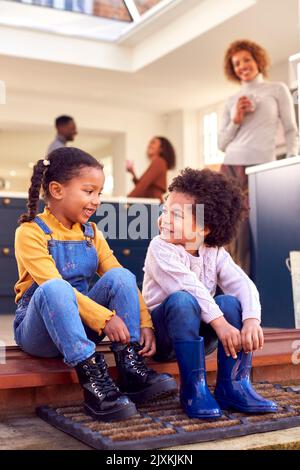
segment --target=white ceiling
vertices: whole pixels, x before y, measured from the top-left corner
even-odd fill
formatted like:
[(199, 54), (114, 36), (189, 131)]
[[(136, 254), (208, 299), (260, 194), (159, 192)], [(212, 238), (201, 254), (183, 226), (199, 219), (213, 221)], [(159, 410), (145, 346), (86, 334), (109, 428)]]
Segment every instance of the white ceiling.
[(224, 50), (231, 41), (238, 38), (248, 38), (256, 41), (266, 47), (270, 54), (274, 65), (286, 61), (290, 55), (300, 50), (298, 28), (298, 0), (259, 0), (257, 4), (141, 70), (135, 73), (115, 72), (83, 67), (14, 58), (0, 55), (0, 78), (6, 82), (8, 98), (10, 92), (31, 93), (43, 100), (44, 96), (60, 96), (65, 100), (73, 100), (80, 96), (87, 102), (144, 110), (162, 113), (184, 108), (200, 108), (221, 100), (234, 91), (234, 85), (228, 84), (223, 75), (222, 66)]

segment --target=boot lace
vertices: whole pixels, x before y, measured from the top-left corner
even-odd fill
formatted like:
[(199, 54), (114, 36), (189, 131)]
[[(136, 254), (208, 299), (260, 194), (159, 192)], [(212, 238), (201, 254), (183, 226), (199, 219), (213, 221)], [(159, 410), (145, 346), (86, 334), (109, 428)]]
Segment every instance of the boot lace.
[(144, 358), (137, 353), (137, 350), (140, 350), (141, 348), (139, 344), (135, 344), (137, 345), (131, 345), (127, 347), (128, 357), (130, 359), (130, 363), (133, 367), (133, 369), (137, 371), (136, 372), (142, 376), (148, 375), (152, 372), (155, 373), (152, 369), (148, 368), (146, 364), (145, 363)]
[(88, 377), (92, 387), (99, 398), (106, 395), (110, 392), (115, 392), (113, 393), (119, 392), (119, 389), (110, 376), (109, 377), (107, 366), (105, 362), (104, 358), (100, 357), (94, 364), (84, 365), (85, 372)]

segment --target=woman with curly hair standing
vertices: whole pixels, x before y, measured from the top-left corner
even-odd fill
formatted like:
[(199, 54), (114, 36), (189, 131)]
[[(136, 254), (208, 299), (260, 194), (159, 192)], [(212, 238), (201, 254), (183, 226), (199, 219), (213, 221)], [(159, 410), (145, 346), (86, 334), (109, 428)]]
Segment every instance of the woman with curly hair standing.
[[(227, 78), (241, 85), (240, 91), (229, 98), (226, 102), (218, 140), (220, 150), (225, 152), (224, 164), (221, 171), (238, 180), (247, 197), (248, 183), (245, 168), (252, 165), (266, 163), (276, 159), (275, 149), (276, 145), (276, 133), (279, 121), (282, 123), (285, 136), (287, 156), (298, 155), (298, 132), (292, 98), (288, 88), (284, 83), (265, 81), (270, 63), (267, 52), (259, 45), (249, 40), (237, 40), (230, 45), (225, 54), (224, 63), (224, 71)], [(245, 270), (249, 272), (249, 231), (247, 220), (241, 227), (239, 235), (231, 248), (231, 252), (235, 259)]]

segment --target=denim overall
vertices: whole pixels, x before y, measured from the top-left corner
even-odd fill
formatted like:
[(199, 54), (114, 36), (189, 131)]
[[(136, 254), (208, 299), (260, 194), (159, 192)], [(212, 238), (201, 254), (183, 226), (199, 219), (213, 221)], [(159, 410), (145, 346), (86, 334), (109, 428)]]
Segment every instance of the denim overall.
[(129, 330), (131, 341), (140, 341), (140, 307), (135, 276), (125, 268), (114, 268), (105, 273), (89, 291), (89, 284), (98, 267), (98, 255), (93, 243), (94, 233), (91, 223), (83, 224), (84, 241), (61, 241), (53, 239), (51, 229), (38, 216), (34, 220), (49, 238), (48, 243), (48, 251), (54, 260), (62, 279), (56, 278), (45, 282), (39, 286), (34, 282), (27, 290), (17, 304), (16, 317), (14, 323), (15, 340), (22, 350), (34, 356), (49, 357), (63, 356), (66, 363), (73, 366), (91, 356), (95, 350), (95, 344), (101, 341), (105, 335), (100, 335), (82, 323), (79, 313), (74, 288), (99, 304), (116, 311), (117, 315), (121, 317)]

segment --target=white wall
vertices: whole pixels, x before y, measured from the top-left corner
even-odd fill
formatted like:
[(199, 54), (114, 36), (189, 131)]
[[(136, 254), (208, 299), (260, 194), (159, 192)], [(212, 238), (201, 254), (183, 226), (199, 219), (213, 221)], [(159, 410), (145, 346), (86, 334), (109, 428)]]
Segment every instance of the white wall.
[[(153, 135), (164, 134), (164, 125), (162, 116), (151, 113), (100, 105), (96, 102), (80, 100), (64, 101), (51, 96), (41, 96), (29, 97), (24, 93), (10, 92), (7, 98), (7, 104), (0, 107), (0, 127), (4, 133), (6, 129), (16, 129), (16, 146), (18, 141), (18, 128), (24, 133), (28, 128), (32, 132), (36, 128), (37, 136), (40, 131), (48, 133), (53, 138), (53, 123), (56, 116), (63, 113), (71, 114), (76, 120), (79, 132), (108, 137), (112, 140), (112, 146), (114, 151), (115, 173), (115, 195), (126, 194), (132, 186), (129, 176), (125, 176), (125, 159), (133, 159), (138, 174), (142, 173), (148, 163), (145, 151), (148, 142)], [(26, 145), (36, 147), (32, 139)], [(1, 161), (6, 158), (1, 151)], [(40, 153), (38, 155), (33, 161), (40, 158)]]
[(171, 141), (175, 148), (176, 152), (176, 168), (168, 173), (168, 181), (170, 182), (173, 177), (182, 169), (187, 166), (195, 168), (201, 167), (201, 160), (200, 137), (199, 129), (198, 112), (195, 110), (178, 110), (164, 116), (165, 128), (165, 136)]
[(170, 113), (164, 116), (165, 130), (165, 135), (172, 143), (175, 149), (176, 153), (176, 166), (174, 170), (168, 172), (168, 182), (172, 181), (171, 180), (180, 169), (184, 167), (184, 153), (183, 130), (183, 111), (175, 111), (172, 113)]
[(285, 83), (289, 86), (289, 72), (288, 57), (286, 60), (275, 65), (270, 68), (269, 79), (273, 81), (281, 81)]

